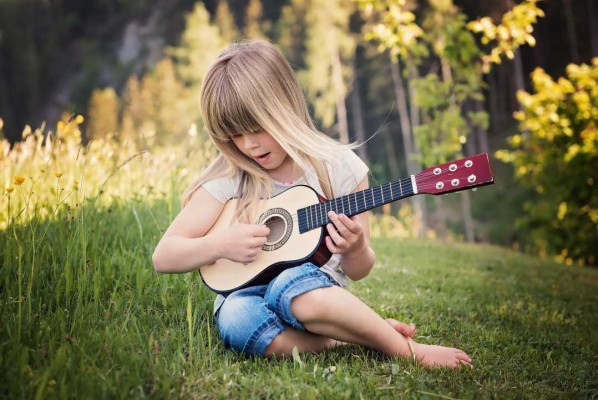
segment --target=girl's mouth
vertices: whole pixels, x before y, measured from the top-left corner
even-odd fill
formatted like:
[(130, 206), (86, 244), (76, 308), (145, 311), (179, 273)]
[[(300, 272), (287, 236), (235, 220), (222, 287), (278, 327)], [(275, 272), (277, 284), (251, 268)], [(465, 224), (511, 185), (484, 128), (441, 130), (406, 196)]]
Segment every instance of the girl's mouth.
[(270, 158), (271, 153), (269, 152), (264, 154), (263, 154), (259, 156), (254, 157), (255, 160), (260, 163), (264, 163), (268, 161)]

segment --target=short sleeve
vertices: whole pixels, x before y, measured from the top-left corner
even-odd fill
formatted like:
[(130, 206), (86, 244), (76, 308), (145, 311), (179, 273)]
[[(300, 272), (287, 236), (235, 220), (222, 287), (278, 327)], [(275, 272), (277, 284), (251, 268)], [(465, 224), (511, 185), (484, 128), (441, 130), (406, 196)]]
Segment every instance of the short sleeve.
[(237, 180), (232, 177), (221, 177), (205, 182), (202, 186), (205, 190), (217, 200), (222, 203), (226, 203), (230, 199), (237, 197), (237, 192), (238, 184)]
[(369, 168), (361, 158), (351, 150), (345, 150), (338, 157), (332, 160), (329, 164), (329, 173), (334, 194), (334, 196), (343, 196), (352, 193), (359, 184), (368, 174)]

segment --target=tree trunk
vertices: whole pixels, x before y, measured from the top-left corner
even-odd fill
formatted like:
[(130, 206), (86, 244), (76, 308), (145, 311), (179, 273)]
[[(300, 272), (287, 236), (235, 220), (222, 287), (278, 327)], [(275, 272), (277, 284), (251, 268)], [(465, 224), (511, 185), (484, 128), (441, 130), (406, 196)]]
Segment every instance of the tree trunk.
[[(525, 79), (523, 71), (523, 66), (521, 57), (521, 53), (520, 49), (516, 49), (513, 62), (514, 76), (512, 80), (513, 88), (513, 93), (509, 97), (513, 105), (510, 110), (507, 110), (508, 114), (515, 110), (520, 110), (520, 106), (517, 100), (516, 93), (521, 90), (525, 90)], [(505, 0), (504, 3), (506, 9), (511, 9), (515, 6), (513, 0)], [(509, 75), (507, 72), (507, 82)]]
[[(569, 47), (572, 61), (577, 64), (580, 60), (578, 48), (578, 44), (577, 35), (575, 29), (575, 24), (573, 12), (571, 5), (571, 0), (563, 0), (563, 5), (565, 13), (565, 18), (567, 31), (569, 42)], [(590, 0), (591, 2), (596, 0)]]
[(406, 164), (408, 174), (414, 174), (419, 172), (415, 161), (414, 162), (415, 151), (413, 141), (413, 136), (411, 128), (411, 123), (407, 105), (407, 101), (404, 84), (400, 68), (400, 62), (398, 58), (395, 62), (391, 57), (390, 63), (391, 75), (392, 78), (394, 91), (398, 109)]
[(468, 242), (475, 242), (474, 223), (471, 211), (471, 201), (469, 189), (465, 191), (461, 192), (462, 202), (461, 200), (463, 218), (464, 224), (465, 235)]
[(349, 143), (349, 139), (347, 115), (345, 101), (345, 94), (346, 92), (343, 80), (340, 56), (338, 46), (333, 46), (334, 51), (331, 55), (331, 62), (334, 86), (336, 97), (336, 103), (338, 123), (340, 142), (345, 144)]
[[(354, 78), (350, 97), (351, 101), (352, 120), (356, 138), (358, 143), (365, 143), (366, 141), (365, 126), (363, 118), (360, 88), (360, 74), (355, 61), (353, 66), (354, 74)], [(356, 149), (357, 154), (361, 157), (364, 162), (369, 163), (369, 159), (366, 146), (364, 145)]]
[(393, 179), (398, 179), (400, 176), (400, 165), (398, 161), (397, 154), (395, 147), (394, 141), (392, 140), (392, 136), (388, 133), (384, 133), (383, 136), (385, 150), (386, 156), (388, 160), (388, 164), (392, 178)]
[[(525, 91), (525, 79), (523, 70), (523, 66), (521, 54), (520, 49), (517, 49), (515, 53), (514, 62), (514, 70), (515, 74), (514, 79), (514, 94), (516, 95), (518, 91)], [(517, 99), (515, 95), (515, 104), (514, 109), (519, 111), (520, 107), (519, 103)]]
[[(416, 92), (411, 82), (418, 78), (419, 74), (416, 67), (413, 63), (408, 62), (407, 65), (410, 83), (408, 83), (410, 119), (412, 128), (418, 126), (420, 123), (419, 109), (414, 102)], [(427, 220), (425, 202), (425, 198), (422, 196), (416, 196), (414, 200), (414, 212), (416, 220), (419, 221), (418, 236), (420, 237), (424, 237), (427, 226)], [(414, 154), (419, 154), (419, 147), (414, 133), (413, 138)]]
[(598, 56), (598, 7), (594, 0), (588, 0), (588, 22), (590, 33), (590, 45), (591, 57), (595, 57)]
[[(480, 127), (476, 127), (476, 135), (479, 151), (483, 153), (489, 153), (488, 134), (487, 129)], [(474, 100), (474, 108), (476, 112), (481, 112), (484, 108), (482, 101)]]
[(488, 106), (490, 113), (490, 128), (493, 134), (497, 134), (500, 130), (500, 114), (498, 101), (499, 99), (498, 95), (497, 74), (497, 68), (493, 68), (488, 75), (488, 81), (489, 85), (488, 92)]

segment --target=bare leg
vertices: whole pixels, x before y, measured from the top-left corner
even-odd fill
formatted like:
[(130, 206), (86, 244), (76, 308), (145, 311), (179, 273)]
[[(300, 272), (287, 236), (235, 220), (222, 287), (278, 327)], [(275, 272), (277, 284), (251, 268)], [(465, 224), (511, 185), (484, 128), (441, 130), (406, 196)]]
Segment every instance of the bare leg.
[[(277, 336), (267, 348), (265, 354), (266, 357), (286, 357), (291, 355), (294, 347), (297, 347), (299, 352), (319, 352), (328, 348), (346, 344), (337, 340), (304, 331), (300, 331), (287, 327), (282, 333)], [(393, 329), (407, 337), (413, 337), (415, 329), (415, 325), (408, 325), (390, 318), (385, 320)]]
[[(313, 290), (296, 297), (291, 304), (293, 315), (311, 332), (340, 341), (364, 345), (382, 352), (390, 356), (412, 357), (405, 335), (400, 333), (358, 298), (344, 289), (333, 286)], [(416, 343), (414, 347), (419, 362), (425, 366), (441, 366), (458, 367), (461, 363), (471, 365), (471, 360), (467, 354), (461, 350), (438, 346), (429, 346)]]

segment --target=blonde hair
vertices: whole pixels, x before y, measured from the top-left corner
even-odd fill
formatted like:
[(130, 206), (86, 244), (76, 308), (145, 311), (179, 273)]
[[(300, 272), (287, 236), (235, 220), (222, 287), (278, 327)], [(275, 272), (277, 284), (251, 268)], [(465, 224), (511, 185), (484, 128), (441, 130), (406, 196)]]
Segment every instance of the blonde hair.
[(309, 115), (303, 92), (289, 64), (276, 47), (267, 41), (253, 40), (229, 45), (220, 55), (208, 71), (203, 81), (201, 91), (201, 112), (206, 129), (220, 153), (200, 176), (184, 192), (182, 203), (183, 207), (188, 203), (194, 193), (206, 182), (213, 179), (227, 176), (240, 178), (239, 197), (236, 213), (236, 220), (249, 223), (256, 217), (258, 199), (271, 193), (272, 181), (265, 170), (238, 150), (232, 139), (240, 134), (262, 131), (269, 133), (304, 172), (308, 171), (309, 166), (313, 167), (325, 196), (329, 198), (334, 197), (324, 161), (334, 156), (339, 150), (355, 148), (354, 144), (342, 145), (316, 129)]

